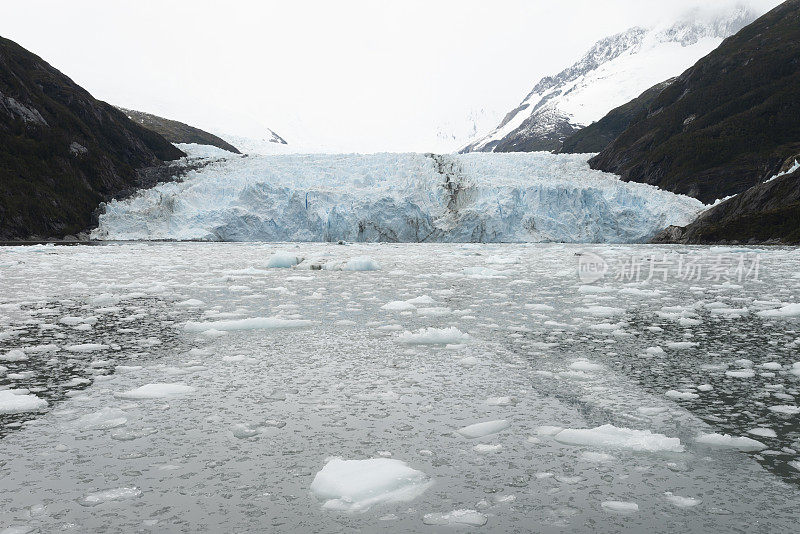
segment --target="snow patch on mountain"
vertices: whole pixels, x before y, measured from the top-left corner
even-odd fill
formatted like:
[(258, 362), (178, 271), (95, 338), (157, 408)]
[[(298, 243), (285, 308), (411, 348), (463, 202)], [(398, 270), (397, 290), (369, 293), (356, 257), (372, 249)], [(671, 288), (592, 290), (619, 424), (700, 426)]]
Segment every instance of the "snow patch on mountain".
[(710, 18), (693, 13), (672, 24), (651, 28), (634, 27), (622, 33), (605, 38), (596, 43), (583, 58), (557, 75), (543, 78), (516, 108), (507, 114), (499, 126), (485, 136), (464, 147), (462, 152), (552, 150), (558, 148), (565, 137), (601, 118), (609, 111), (635, 98), (649, 88), (679, 74), (718, 46), (724, 38), (735, 33), (755, 19), (757, 15), (750, 8), (740, 7), (730, 12)]
[(663, 191), (646, 184), (621, 182), (616, 176), (589, 169), (585, 156), (538, 153), (442, 155), (409, 153), (405, 154), (337, 154), (238, 156), (210, 160), (208, 165), (188, 173), (181, 181), (164, 183), (128, 199), (110, 202), (92, 236), (98, 239), (127, 240), (143, 239), (263, 241), (514, 242), (643, 242), (668, 225), (687, 225), (704, 206), (697, 200)]

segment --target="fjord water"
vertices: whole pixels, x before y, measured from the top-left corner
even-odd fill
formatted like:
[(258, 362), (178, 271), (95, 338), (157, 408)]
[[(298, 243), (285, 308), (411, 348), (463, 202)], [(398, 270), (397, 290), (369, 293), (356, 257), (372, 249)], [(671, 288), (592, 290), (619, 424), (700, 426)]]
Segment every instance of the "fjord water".
[[(88, 247), (33, 246), (0, 248), (0, 520), (0, 527), (31, 531), (264, 532), (439, 531), (442, 525), (460, 525), (487, 531), (594, 532), (786, 532), (794, 530), (800, 497), (799, 355), (800, 253), (789, 249), (548, 245), (135, 243)], [(679, 255), (709, 259), (698, 279), (644, 275), (638, 282), (609, 274), (591, 284), (577, 276), (577, 263), (592, 254), (612, 265), (629, 265), (630, 259)], [(714, 276), (714, 259), (743, 255), (760, 263), (740, 280)], [(359, 478), (366, 465), (373, 476)]]

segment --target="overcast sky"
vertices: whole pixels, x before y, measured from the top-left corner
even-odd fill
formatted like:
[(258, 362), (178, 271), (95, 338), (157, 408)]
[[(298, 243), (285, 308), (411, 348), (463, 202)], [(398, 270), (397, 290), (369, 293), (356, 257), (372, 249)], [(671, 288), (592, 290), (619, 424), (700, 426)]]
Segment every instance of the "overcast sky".
[[(463, 130), (466, 116), (479, 116), (491, 124), (521, 101), (542, 75), (555, 74), (576, 60), (598, 39), (638, 24), (651, 25), (694, 7), (725, 9), (733, 5), (733, 0), (463, 0), (387, 1), (105, 0), (3, 0), (0, 33), (36, 53), (104, 101), (177, 119), (216, 132), (259, 137), (267, 126), (297, 144), (323, 144), (331, 149), (353, 151), (437, 150), (437, 131)], [(762, 12), (781, 2), (776, 0), (746, 0)]]

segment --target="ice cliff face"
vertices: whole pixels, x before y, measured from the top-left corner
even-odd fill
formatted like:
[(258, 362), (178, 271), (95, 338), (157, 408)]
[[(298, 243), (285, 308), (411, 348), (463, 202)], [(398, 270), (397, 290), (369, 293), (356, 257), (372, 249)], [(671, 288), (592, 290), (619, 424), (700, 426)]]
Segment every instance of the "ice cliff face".
[[(227, 156), (185, 176), (184, 181), (162, 184), (126, 200), (109, 203), (92, 237), (100, 239), (144, 239), (270, 241), (507, 242), (642, 242), (669, 225), (687, 225), (703, 207), (700, 201), (666, 192), (645, 184), (623, 183), (613, 175), (591, 170), (580, 155), (520, 154), (473, 154), (453, 156), (412, 154)], [(191, 152), (192, 146), (180, 145)]]
[(541, 79), (518, 107), (508, 113), (496, 129), (465, 147), (462, 152), (487, 151), (503, 152), (516, 151), (557, 150), (565, 137), (601, 118), (609, 111), (633, 99), (651, 86), (678, 75), (717, 47), (723, 39), (735, 33), (756, 18), (757, 14), (744, 6), (727, 13), (713, 16), (693, 13), (672, 24), (650, 29), (635, 27), (597, 42), (580, 60), (557, 75)]

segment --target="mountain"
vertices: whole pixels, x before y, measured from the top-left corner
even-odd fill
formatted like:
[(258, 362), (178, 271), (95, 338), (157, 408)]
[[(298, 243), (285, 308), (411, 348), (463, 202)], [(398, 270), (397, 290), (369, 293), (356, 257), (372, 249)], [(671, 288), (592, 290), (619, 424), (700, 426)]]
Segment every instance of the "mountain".
[(21, 239), (32, 237), (61, 237), (83, 231), (91, 225), (93, 213), (101, 202), (143, 182), (138, 170), (159, 165), (165, 161), (177, 159), (185, 155), (160, 135), (133, 122), (113, 106), (97, 100), (70, 79), (43, 60), (10, 40), (0, 37), (0, 240)]
[(625, 180), (649, 183), (668, 190), (693, 196), (706, 203), (742, 192), (760, 183), (794, 161), (800, 151), (800, 11), (800, 0), (789, 0), (749, 25), (681, 75), (656, 98), (611, 145), (590, 161), (591, 167), (618, 174)]
[(158, 116), (143, 112), (121, 108), (118, 108), (132, 120), (148, 129), (156, 132), (172, 143), (190, 143), (214, 146), (224, 150), (238, 154), (240, 153), (238, 149), (219, 137), (202, 130), (177, 121), (163, 118)]
[(498, 127), (487, 135), (462, 148), (462, 152), (485, 151), (503, 152), (518, 151), (558, 150), (563, 140), (582, 128), (603, 117), (608, 111), (633, 99), (649, 88), (678, 74), (718, 46), (724, 38), (734, 33), (756, 18), (749, 8), (740, 7), (723, 15), (708, 16), (693, 12), (671, 25), (649, 29), (635, 27), (597, 42), (582, 59), (557, 75), (543, 78), (516, 108), (508, 113)]
[(648, 108), (649, 104), (675, 79), (670, 79), (652, 87), (633, 100), (609, 112), (606, 116), (584, 128), (578, 130), (565, 139), (557, 152), (562, 153), (595, 153), (599, 152), (608, 146), (628, 127), (635, 117)]
[(800, 164), (795, 164), (773, 179), (757, 185), (709, 209), (686, 227), (672, 226), (657, 236), (653, 241), (663, 243), (685, 243), (698, 244), (735, 243), (754, 244), (763, 243), (793, 245), (800, 245)]

